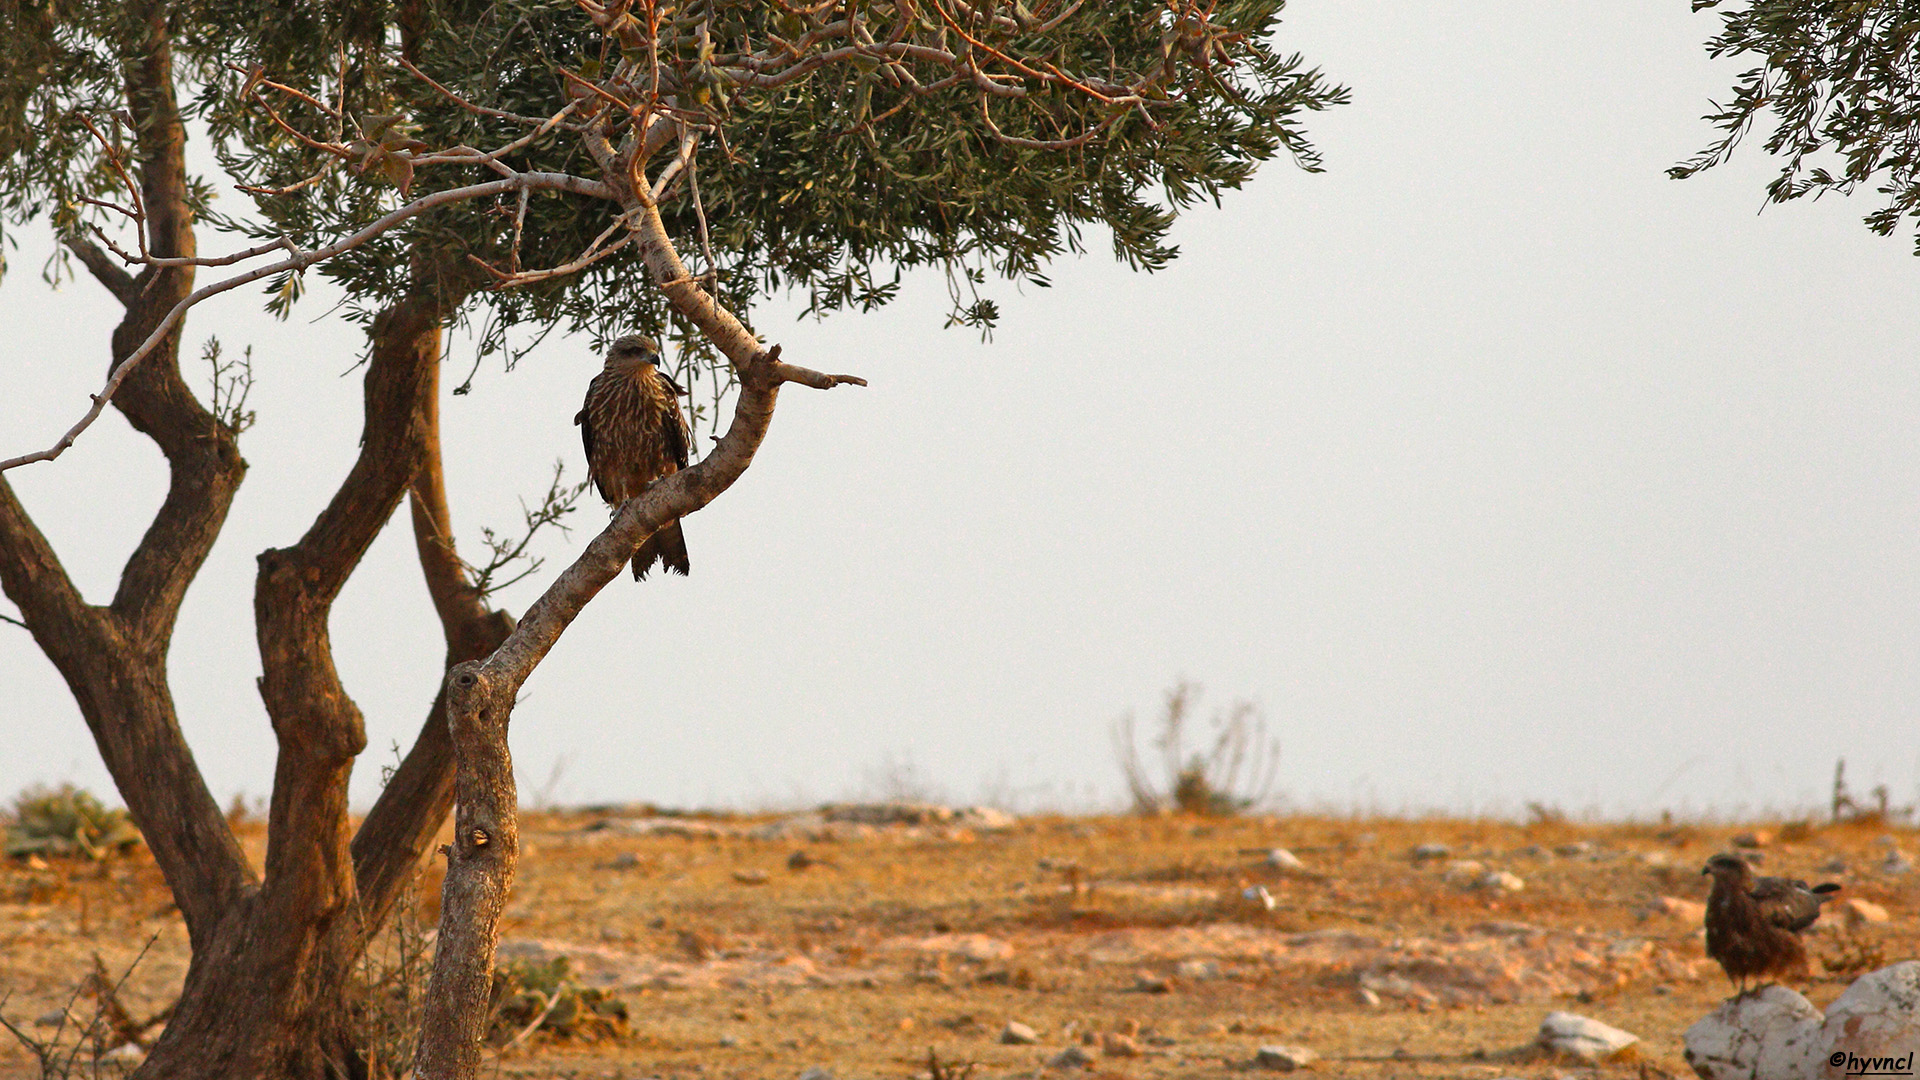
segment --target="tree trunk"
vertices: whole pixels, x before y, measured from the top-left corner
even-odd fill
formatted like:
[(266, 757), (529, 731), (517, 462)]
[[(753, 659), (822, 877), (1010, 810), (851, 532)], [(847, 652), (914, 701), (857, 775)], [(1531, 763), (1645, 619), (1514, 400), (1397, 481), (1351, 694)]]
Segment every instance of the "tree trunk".
[[(474, 1080), (478, 1073), (487, 999), (501, 913), (515, 873), (517, 820), (508, 736), (512, 709), (522, 685), (589, 601), (620, 573), (643, 543), (668, 522), (692, 514), (729, 488), (749, 467), (770, 426), (781, 384), (791, 381), (820, 388), (865, 383), (856, 377), (827, 375), (780, 362), (780, 346), (762, 351), (756, 338), (692, 278), (676, 252), (643, 182), (647, 139), (621, 153), (591, 129), (582, 139), (619, 199), (650, 274), (680, 314), (695, 324), (735, 367), (741, 384), (732, 422), (711, 453), (692, 466), (658, 480), (619, 508), (613, 521), (530, 607), (508, 638), (483, 661), (457, 667), (448, 681), (449, 720), (458, 758), (455, 843), (445, 850), (449, 860), (432, 973), (413, 1072), (421, 1080)], [(653, 130), (672, 129), (674, 123), (662, 118)]]
[(255, 607), (264, 671), (260, 687), (281, 746), (271, 806), (266, 879), (223, 919), (215, 940), (195, 952), (181, 1002), (140, 1075), (176, 1077), (251, 1075), (295, 1078), (361, 1076), (365, 1068), (349, 1026), (348, 989), (354, 966), (397, 899), (451, 805), (452, 764), (443, 690), (416, 742), (356, 836), (349, 836), (345, 788), (353, 761), (365, 744), (361, 717), (334, 670), (326, 628), (331, 602), (403, 495), (412, 489), (421, 560), (448, 644), (448, 665), (489, 652), (512, 628), (510, 616), (486, 609), (452, 549), (439, 452), (437, 403), (442, 304), (424, 290), (376, 319), (367, 382), (362, 454), (334, 498), (297, 545), (263, 553)]

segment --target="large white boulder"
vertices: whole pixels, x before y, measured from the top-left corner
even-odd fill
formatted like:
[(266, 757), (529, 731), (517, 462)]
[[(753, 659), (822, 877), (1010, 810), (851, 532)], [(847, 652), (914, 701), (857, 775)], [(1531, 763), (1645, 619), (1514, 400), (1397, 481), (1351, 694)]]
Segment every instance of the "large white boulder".
[(1823, 1015), (1799, 993), (1777, 984), (1727, 1002), (1689, 1028), (1684, 1035), (1685, 1059), (1703, 1080), (1804, 1080), (1821, 1075), (1826, 1066), (1827, 1042), (1822, 1029)]
[(1822, 1063), (1827, 1077), (1859, 1076), (1864, 1072), (1899, 1072), (1913, 1076), (1916, 1051), (1920, 1051), (1920, 961), (1908, 961), (1869, 973), (1856, 980), (1828, 1009), (1822, 1034), (1829, 1059)]

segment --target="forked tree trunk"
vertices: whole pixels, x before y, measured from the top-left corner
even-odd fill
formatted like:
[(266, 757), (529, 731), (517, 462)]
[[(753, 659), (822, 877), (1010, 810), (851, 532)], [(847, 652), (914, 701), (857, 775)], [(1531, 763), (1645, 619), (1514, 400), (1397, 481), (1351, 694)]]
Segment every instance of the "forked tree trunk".
[(181, 1003), (139, 1075), (159, 1077), (357, 1077), (365, 1073), (348, 1010), (349, 981), (359, 958), (400, 894), (451, 805), (453, 765), (443, 692), (410, 751), (355, 837), (347, 833), (346, 783), (353, 760), (365, 744), (360, 715), (336, 678), (326, 633), (331, 600), (405, 492), (414, 492), (416, 542), (447, 641), (447, 666), (490, 652), (513, 627), (508, 615), (486, 609), (452, 549), (439, 452), (437, 403), (442, 304), (422, 299), (397, 305), (375, 322), (361, 456), (332, 502), (297, 546), (263, 553), (256, 603), (264, 671), (261, 689), (281, 745), (269, 825), (266, 879), (228, 912), (206, 948), (196, 948)]

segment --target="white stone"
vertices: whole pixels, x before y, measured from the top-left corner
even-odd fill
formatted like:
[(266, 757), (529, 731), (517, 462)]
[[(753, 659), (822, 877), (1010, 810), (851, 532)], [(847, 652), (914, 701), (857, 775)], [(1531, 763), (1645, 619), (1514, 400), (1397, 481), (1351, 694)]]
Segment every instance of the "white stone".
[(1557, 1011), (1548, 1014), (1541, 1022), (1537, 1042), (1547, 1049), (1571, 1055), (1585, 1062), (1598, 1062), (1639, 1041), (1637, 1036), (1586, 1017), (1566, 1012)]
[(1318, 1058), (1315, 1052), (1305, 1047), (1278, 1045), (1265, 1045), (1257, 1050), (1253, 1063), (1255, 1067), (1277, 1071), (1292, 1071), (1310, 1066)]
[(816, 1066), (807, 1069), (798, 1075), (797, 1080), (835, 1080), (833, 1074), (824, 1067)]
[(1455, 860), (1449, 863), (1444, 872), (1444, 878), (1448, 883), (1464, 887), (1471, 887), (1486, 871), (1484, 864), (1476, 860)]
[(1643, 917), (1666, 916), (1682, 923), (1696, 925), (1702, 924), (1705, 913), (1705, 905), (1695, 901), (1667, 896), (1658, 896), (1644, 909)]
[(976, 805), (962, 808), (957, 813), (956, 822), (967, 827), (989, 832), (1009, 831), (1018, 827), (1019, 821), (1015, 816), (997, 808), (985, 805)]
[(1267, 852), (1265, 860), (1268, 866), (1278, 869), (1290, 871), (1298, 871), (1306, 869), (1304, 863), (1287, 849), (1275, 847)]
[[(1823, 1030), (1824, 1048), (1829, 1055), (1852, 1055), (1852, 1061), (1843, 1056), (1837, 1069), (1829, 1056), (1825, 1076), (1838, 1077), (1861, 1074), (1861, 1059), (1900, 1057), (1920, 1051), (1920, 961), (1907, 961), (1860, 976), (1828, 1009)], [(1876, 1071), (1903, 1071), (1912, 1076), (1914, 1060), (1910, 1057), (1904, 1065)]]
[(1259, 904), (1264, 910), (1273, 911), (1277, 905), (1277, 901), (1265, 887), (1260, 885), (1256, 885), (1243, 889), (1242, 894), (1243, 898), (1252, 903)]
[(1868, 923), (1880, 924), (1890, 922), (1890, 914), (1886, 908), (1878, 904), (1859, 898), (1849, 898), (1840, 905), (1847, 924), (1856, 926)]
[(1207, 959), (1188, 959), (1179, 962), (1175, 968), (1175, 975), (1179, 978), (1191, 981), (1207, 981), (1219, 978), (1222, 970), (1217, 962)]
[(1009, 1021), (999, 1036), (999, 1043), (1013, 1045), (1026, 1045), (1038, 1043), (1039, 1037), (1036, 1031), (1031, 1027), (1017, 1021)]
[(1482, 891), (1506, 894), (1524, 891), (1525, 881), (1511, 872), (1501, 870), (1487, 872), (1477, 881), (1476, 887)]
[(1822, 1014), (1801, 995), (1776, 983), (1750, 994), (1723, 1002), (1717, 1009), (1691, 1026), (1684, 1034), (1685, 1060), (1703, 1080), (1799, 1080), (1818, 1075), (1825, 1063), (1826, 1041), (1822, 1033)]

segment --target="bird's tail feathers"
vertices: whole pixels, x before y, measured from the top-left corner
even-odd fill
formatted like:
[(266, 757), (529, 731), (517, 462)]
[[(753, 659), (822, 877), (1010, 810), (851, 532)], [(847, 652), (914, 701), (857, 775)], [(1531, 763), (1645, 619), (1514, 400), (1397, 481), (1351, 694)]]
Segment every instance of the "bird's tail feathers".
[(688, 575), (690, 567), (688, 554), (680, 521), (676, 519), (665, 526), (648, 539), (635, 554), (631, 564), (634, 578), (641, 581), (657, 561), (669, 570), (683, 576)]

